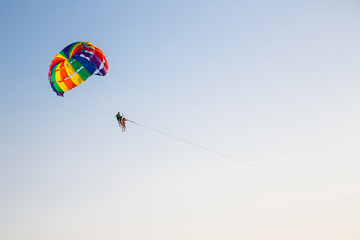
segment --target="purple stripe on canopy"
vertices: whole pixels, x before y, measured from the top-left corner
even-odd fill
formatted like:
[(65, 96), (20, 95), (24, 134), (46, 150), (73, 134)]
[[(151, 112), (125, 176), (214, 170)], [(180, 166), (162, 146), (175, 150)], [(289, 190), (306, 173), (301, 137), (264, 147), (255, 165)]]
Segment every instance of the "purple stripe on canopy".
[(89, 58), (92, 63), (98, 68), (100, 67), (102, 62), (101, 61), (100, 59), (93, 54), (92, 53), (84, 52), (80, 52), (75, 55), (78, 55), (83, 54), (84, 56)]
[(98, 74), (95, 75), (105, 76), (106, 75), (108, 70), (107, 69), (106, 67), (102, 67), (104, 68), (100, 69)]

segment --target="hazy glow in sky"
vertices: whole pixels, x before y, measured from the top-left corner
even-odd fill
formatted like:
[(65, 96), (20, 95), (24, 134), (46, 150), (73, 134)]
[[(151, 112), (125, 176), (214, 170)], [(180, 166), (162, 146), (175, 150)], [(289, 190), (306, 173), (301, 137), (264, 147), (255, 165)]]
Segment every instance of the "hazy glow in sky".
[[(238, 1), (232, 0), (218, 1), (66, 1), (3, 1), (0, 11), (1, 54), (0, 181), (0, 239), (23, 240), (125, 239), (130, 240), (216, 240), (261, 239), (292, 240), (356, 240), (360, 239), (360, 205), (304, 186), (202, 150), (129, 123), (127, 133), (121, 133), (114, 116), (117, 111), (123, 112), (130, 119), (246, 161), (355, 199), (360, 199), (360, 80), (359, 62), (360, 50), (360, 3), (356, 1)], [(47, 71), (53, 56), (74, 41), (90, 41), (103, 50), (109, 62), (109, 74), (105, 77), (90, 77), (85, 84), (66, 93), (64, 98), (57, 97), (52, 91), (47, 80)]]

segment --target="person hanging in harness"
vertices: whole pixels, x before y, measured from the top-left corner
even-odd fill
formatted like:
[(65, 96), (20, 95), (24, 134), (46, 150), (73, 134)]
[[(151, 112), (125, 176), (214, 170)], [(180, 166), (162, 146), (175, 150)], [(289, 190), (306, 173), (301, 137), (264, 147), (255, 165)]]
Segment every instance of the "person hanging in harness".
[(127, 119), (123, 116), (122, 117), (120, 123), (122, 130), (122, 132), (125, 132), (126, 130), (126, 123)]
[(116, 115), (116, 118), (120, 127), (121, 127), (121, 123), (122, 117), (119, 111)]
[(126, 128), (126, 121), (127, 119), (118, 112), (116, 115), (116, 118), (120, 127), (122, 128), (122, 132), (125, 132)]

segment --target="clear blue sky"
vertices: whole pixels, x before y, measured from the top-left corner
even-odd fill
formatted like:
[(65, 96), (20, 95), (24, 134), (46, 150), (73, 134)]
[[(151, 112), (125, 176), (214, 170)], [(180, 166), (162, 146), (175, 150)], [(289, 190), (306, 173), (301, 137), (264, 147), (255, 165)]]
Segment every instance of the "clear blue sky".
[[(304, 181), (354, 199), (360, 199), (360, 67), (360, 3), (354, 0), (292, 1), (218, 1), (66, 1), (2, 1), (0, 11), (1, 50), (0, 185), (0, 239), (27, 240), (123, 239), (130, 240), (199, 240), (237, 239), (318, 240), (360, 240), (360, 205), (307, 187), (213, 154), (129, 123), (127, 132), (122, 134), (113, 115), (120, 110), (130, 119), (246, 161)], [(64, 98), (57, 97), (50, 87), (47, 77), (48, 68), (53, 57), (67, 45), (76, 41), (90, 41), (104, 51), (109, 63), (109, 73), (104, 77), (92, 77), (84, 84), (66, 93)]]

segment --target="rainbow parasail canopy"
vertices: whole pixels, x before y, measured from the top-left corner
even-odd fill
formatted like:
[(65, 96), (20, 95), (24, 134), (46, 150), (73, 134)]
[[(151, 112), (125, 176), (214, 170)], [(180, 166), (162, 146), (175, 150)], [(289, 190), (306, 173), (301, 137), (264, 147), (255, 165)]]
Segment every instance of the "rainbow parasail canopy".
[(90, 42), (75, 42), (66, 47), (53, 59), (49, 68), (48, 78), (51, 86), (55, 93), (59, 96), (63, 96), (65, 92), (70, 90), (84, 82), (88, 78), (93, 75), (106, 76), (108, 69), (108, 63), (105, 56), (102, 51)]

